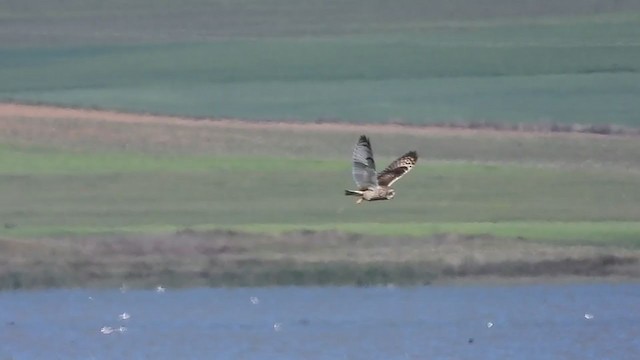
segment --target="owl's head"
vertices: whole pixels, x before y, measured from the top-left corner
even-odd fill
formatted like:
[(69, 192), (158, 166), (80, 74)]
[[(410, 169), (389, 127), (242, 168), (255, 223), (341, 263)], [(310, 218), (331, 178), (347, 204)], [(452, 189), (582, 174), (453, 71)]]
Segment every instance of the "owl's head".
[(392, 199), (395, 195), (395, 190), (393, 189), (388, 189), (386, 195), (386, 199), (388, 200)]

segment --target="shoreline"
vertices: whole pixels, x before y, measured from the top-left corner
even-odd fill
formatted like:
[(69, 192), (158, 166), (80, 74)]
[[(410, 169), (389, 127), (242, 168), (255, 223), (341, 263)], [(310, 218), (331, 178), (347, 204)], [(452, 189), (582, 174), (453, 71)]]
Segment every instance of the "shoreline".
[(214, 231), (183, 230), (173, 234), (155, 235), (111, 235), (58, 238), (0, 240), (0, 291), (9, 290), (49, 288), (97, 287), (116, 288), (125, 283), (129, 288), (151, 288), (159, 285), (174, 288), (211, 287), (300, 286), (384, 286), (549, 284), (558, 283), (635, 281), (640, 274), (640, 249), (612, 246), (564, 245), (477, 235), (442, 234), (426, 237), (392, 237), (355, 234), (332, 231), (301, 231), (275, 235), (218, 230)]

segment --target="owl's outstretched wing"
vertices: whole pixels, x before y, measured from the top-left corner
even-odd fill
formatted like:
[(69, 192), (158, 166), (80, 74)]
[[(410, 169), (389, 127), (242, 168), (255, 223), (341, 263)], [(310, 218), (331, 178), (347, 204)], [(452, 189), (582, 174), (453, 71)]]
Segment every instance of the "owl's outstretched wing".
[(390, 186), (411, 170), (415, 165), (417, 163), (418, 157), (417, 153), (414, 151), (410, 151), (394, 161), (377, 176), (377, 181), (380, 186)]
[(361, 135), (353, 151), (353, 157), (352, 172), (353, 178), (359, 189), (366, 189), (377, 186), (378, 182), (374, 159), (371, 145), (369, 140), (365, 135)]

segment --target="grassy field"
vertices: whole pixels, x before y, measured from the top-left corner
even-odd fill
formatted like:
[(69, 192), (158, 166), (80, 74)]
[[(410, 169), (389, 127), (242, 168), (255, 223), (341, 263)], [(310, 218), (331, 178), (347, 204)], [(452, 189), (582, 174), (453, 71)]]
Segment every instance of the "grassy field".
[[(589, 221), (610, 223), (602, 232), (595, 224), (594, 234), (613, 233), (614, 222), (620, 222), (621, 234), (635, 227), (627, 223), (640, 220), (640, 148), (636, 137), (559, 134), (542, 134), (459, 131), (387, 131), (371, 128), (371, 135), (380, 166), (410, 149), (416, 149), (421, 156), (420, 165), (401, 184), (396, 200), (380, 206), (353, 206), (352, 200), (343, 196), (342, 189), (352, 186), (349, 157), (355, 138), (368, 127), (331, 130), (298, 130), (277, 126), (270, 128), (235, 128), (197, 121), (193, 126), (168, 123), (119, 123), (101, 120), (63, 119), (5, 119), (0, 138), (4, 144), (0, 156), (0, 181), (5, 192), (0, 211), (3, 221), (17, 225), (0, 233), (47, 235), (49, 231), (62, 232), (129, 229), (175, 229), (192, 226), (254, 227), (258, 224), (267, 225), (273, 230), (310, 226), (313, 230), (335, 227), (364, 229), (373, 223), (374, 232), (383, 231), (385, 224), (404, 234), (434, 233), (426, 224), (448, 223), (446, 229), (453, 229), (456, 223), (495, 223), (512, 222), (525, 233), (510, 232), (513, 236), (536, 237), (521, 226), (523, 222), (579, 223), (565, 226), (577, 232), (576, 238), (584, 238)], [(564, 238), (570, 238), (571, 231), (561, 231)]]
[(178, 7), (168, 4), (152, 6), (145, 0), (124, 5), (116, 2), (94, 3), (94, 8), (76, 1), (52, 8), (42, 2), (39, 7), (10, 9), (4, 13), (4, 46), (0, 46), (0, 99), (192, 116), (305, 120), (329, 119), (356, 122), (456, 123), (482, 122), (505, 123), (573, 123), (638, 125), (640, 71), (640, 9), (632, 2), (618, 2), (602, 13), (574, 0), (540, 9), (499, 0), (485, 10), (468, 0), (449, 3), (405, 1), (390, 8), (355, 0), (334, 5), (280, 0), (267, 5), (261, 1), (225, 2), (189, 2)]
[[(343, 223), (406, 223), (404, 232), (415, 233), (413, 227), (432, 222), (560, 221), (565, 222), (602, 221), (634, 221), (640, 217), (640, 194), (635, 190), (640, 184), (640, 175), (585, 169), (562, 170), (512, 165), (492, 165), (461, 163), (424, 163), (411, 179), (406, 179), (398, 194), (399, 201), (383, 206), (354, 207), (340, 190), (352, 186), (347, 161), (311, 160), (289, 160), (237, 157), (211, 159), (180, 156), (167, 159), (119, 154), (101, 154), (96, 156), (52, 151), (26, 154), (19, 150), (5, 150), (3, 156), (9, 164), (17, 162), (17, 166), (7, 164), (1, 185), (6, 193), (3, 200), (2, 218), (19, 226), (11, 232), (31, 231), (39, 229), (91, 228), (165, 225), (186, 226), (213, 224), (225, 226), (255, 224), (282, 224), (339, 226)], [(27, 171), (25, 166), (33, 166), (33, 171)]]
[[(281, 283), (417, 283), (483, 275), (491, 277), (635, 275), (640, 235), (640, 146), (635, 136), (623, 136), (459, 130), (359, 127), (268, 125), (228, 125), (205, 121), (153, 121), (151, 117), (123, 123), (104, 119), (3, 118), (0, 134), (0, 186), (3, 190), (0, 236), (10, 255), (4, 259), (4, 287), (107, 284), (123, 281), (147, 285), (159, 281), (195, 285)], [(380, 166), (412, 148), (422, 156), (418, 167), (397, 185), (397, 197), (391, 202), (357, 205), (341, 191), (352, 186), (348, 156), (360, 131), (370, 133)], [(242, 243), (241, 256), (213, 251), (200, 258), (192, 253), (197, 248), (215, 246), (220, 240), (232, 247)], [(444, 237), (457, 244), (442, 251), (452, 258), (406, 258), (408, 253), (428, 254)], [(340, 256), (354, 252), (361, 255), (356, 263)], [(197, 239), (180, 246), (185, 231)], [(40, 241), (44, 247), (29, 258), (30, 249)], [(94, 247), (118, 248), (104, 256)], [(163, 239), (160, 245), (138, 245), (155, 239)], [(196, 256), (198, 266), (185, 268)], [(541, 264), (548, 264), (553, 271), (545, 272)], [(509, 263), (503, 254), (514, 253)], [(348, 242), (352, 235), (361, 240)]]

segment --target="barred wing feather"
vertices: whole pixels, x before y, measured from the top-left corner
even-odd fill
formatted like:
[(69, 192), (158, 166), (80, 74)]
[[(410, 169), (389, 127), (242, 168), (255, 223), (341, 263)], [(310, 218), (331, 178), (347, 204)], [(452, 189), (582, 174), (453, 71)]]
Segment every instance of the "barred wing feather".
[(411, 170), (417, 162), (418, 157), (416, 151), (410, 151), (394, 161), (377, 176), (377, 181), (380, 186), (390, 186)]

